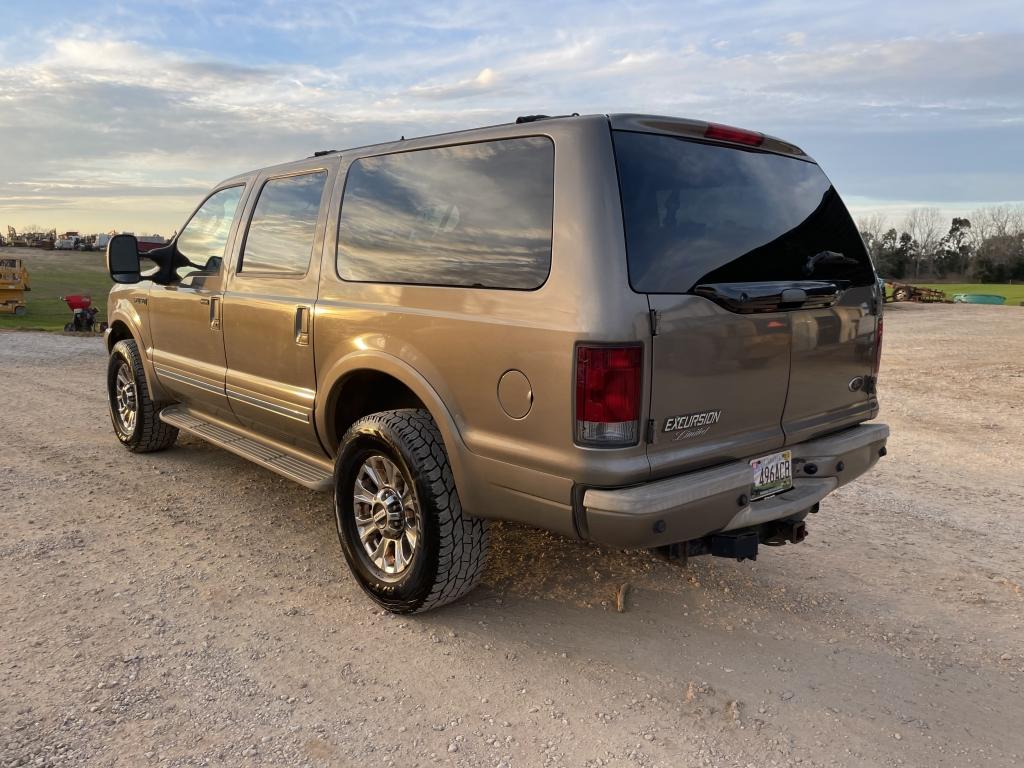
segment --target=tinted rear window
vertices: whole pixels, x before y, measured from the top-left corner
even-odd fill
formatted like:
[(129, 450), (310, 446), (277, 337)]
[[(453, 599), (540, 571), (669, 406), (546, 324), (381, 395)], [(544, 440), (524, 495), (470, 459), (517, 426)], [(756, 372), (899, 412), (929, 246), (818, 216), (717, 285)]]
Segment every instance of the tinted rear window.
[(553, 144), (548, 138), (530, 137), (414, 151), (355, 160), (348, 172), (340, 217), (337, 257), (338, 274), (345, 280), (470, 287), (533, 289), (545, 282), (550, 268), (553, 194)]
[(650, 293), (684, 293), (701, 283), (819, 280), (839, 280), (862, 286), (873, 283), (873, 270), (856, 227), (831, 183), (816, 164), (781, 155), (703, 143), (662, 135), (615, 131), (614, 142), (622, 197), (630, 280), (635, 291)]

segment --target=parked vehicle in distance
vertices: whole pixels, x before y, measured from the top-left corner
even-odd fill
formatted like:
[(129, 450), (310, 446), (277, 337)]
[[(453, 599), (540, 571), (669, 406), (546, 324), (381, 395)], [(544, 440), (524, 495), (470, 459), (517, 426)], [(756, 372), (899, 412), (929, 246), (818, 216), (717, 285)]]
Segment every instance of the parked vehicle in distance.
[(876, 418), (883, 297), (867, 252), (839, 195), (816, 163), (795, 145), (762, 134), (693, 120), (637, 115), (521, 119), (510, 124), (317, 155), (230, 178), (212, 189), (170, 244), (144, 255), (155, 265), (143, 272), (133, 236), (112, 237), (106, 259), (116, 285), (110, 292), (107, 384), (113, 429), (129, 451), (167, 449), (184, 429), (313, 489), (332, 490), (342, 552), (363, 589), (388, 611), (411, 612), (437, 607), (466, 594), (481, 578), (491, 519), (520, 521), (572, 537), (619, 547), (663, 548), (671, 554), (755, 558), (760, 545), (802, 541), (807, 517), (831, 491), (865, 473), (886, 451), (887, 426), (863, 423)]
[(53, 246), (54, 250), (76, 250), (81, 242), (81, 238), (78, 232), (69, 232), (56, 236)]
[(159, 235), (144, 235), (137, 237), (139, 252), (144, 253), (163, 247), (167, 244), (167, 240)]

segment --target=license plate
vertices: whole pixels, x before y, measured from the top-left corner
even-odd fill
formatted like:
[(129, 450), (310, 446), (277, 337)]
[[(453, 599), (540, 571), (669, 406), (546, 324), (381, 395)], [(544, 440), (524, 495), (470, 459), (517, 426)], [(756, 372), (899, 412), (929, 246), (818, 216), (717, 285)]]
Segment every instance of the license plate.
[(791, 451), (785, 451), (754, 459), (750, 461), (753, 478), (753, 486), (751, 496), (752, 501), (783, 492), (792, 488), (792, 464)]

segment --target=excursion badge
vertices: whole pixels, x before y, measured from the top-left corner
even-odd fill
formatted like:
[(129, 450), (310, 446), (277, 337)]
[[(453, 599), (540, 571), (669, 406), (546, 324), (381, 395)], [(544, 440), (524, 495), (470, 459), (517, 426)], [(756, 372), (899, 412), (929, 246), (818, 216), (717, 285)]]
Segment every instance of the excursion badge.
[(673, 439), (678, 440), (696, 437), (707, 433), (712, 426), (720, 421), (722, 410), (709, 410), (683, 415), (667, 417), (664, 424), (663, 433), (677, 433)]

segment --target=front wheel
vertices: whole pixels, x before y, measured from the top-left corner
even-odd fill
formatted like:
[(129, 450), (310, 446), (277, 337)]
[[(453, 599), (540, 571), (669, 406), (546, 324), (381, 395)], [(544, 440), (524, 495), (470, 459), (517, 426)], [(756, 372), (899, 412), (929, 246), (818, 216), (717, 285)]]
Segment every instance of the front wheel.
[(404, 409), (373, 414), (357, 421), (344, 436), (335, 465), (335, 506), (338, 531), (344, 555), (359, 584), (375, 602), (393, 613), (411, 613), (432, 609), (451, 602), (470, 592), (481, 579), (488, 548), (488, 522), (464, 515), (440, 433), (427, 410)]
[(119, 441), (132, 452), (143, 453), (163, 450), (174, 444), (178, 434), (178, 429), (161, 421), (159, 417), (159, 409), (149, 397), (144, 367), (137, 345), (133, 339), (124, 339), (115, 345), (109, 358), (107, 376), (108, 406), (115, 433)]

